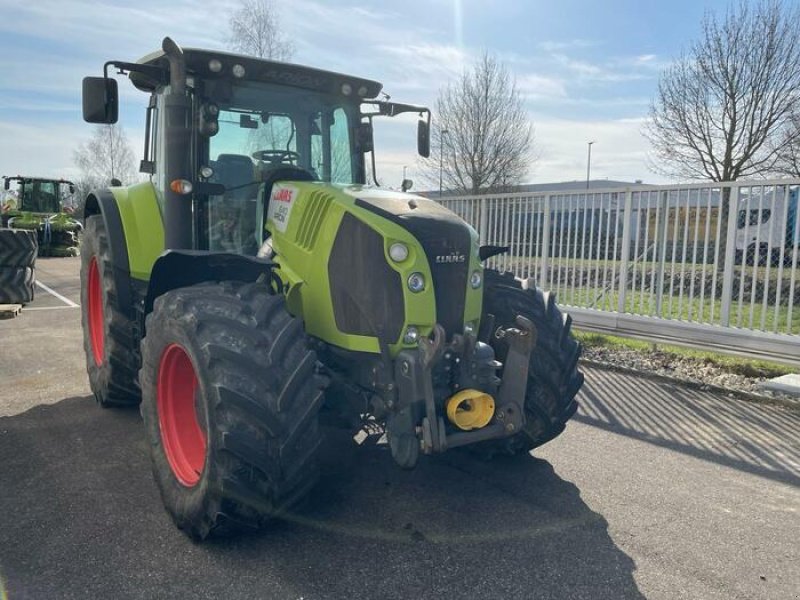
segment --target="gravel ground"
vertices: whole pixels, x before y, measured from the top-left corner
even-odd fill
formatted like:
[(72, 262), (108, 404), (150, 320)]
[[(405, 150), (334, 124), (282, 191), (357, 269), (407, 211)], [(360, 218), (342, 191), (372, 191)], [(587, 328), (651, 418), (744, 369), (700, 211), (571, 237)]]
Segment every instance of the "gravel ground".
[(645, 350), (596, 346), (584, 346), (582, 356), (586, 360), (609, 364), (621, 368), (629, 369), (671, 377), (699, 384), (716, 386), (736, 392), (744, 392), (767, 398), (773, 398), (795, 402), (800, 406), (798, 398), (762, 389), (758, 385), (769, 377), (751, 376), (731, 372), (723, 366), (700, 359), (680, 356), (657, 349)]

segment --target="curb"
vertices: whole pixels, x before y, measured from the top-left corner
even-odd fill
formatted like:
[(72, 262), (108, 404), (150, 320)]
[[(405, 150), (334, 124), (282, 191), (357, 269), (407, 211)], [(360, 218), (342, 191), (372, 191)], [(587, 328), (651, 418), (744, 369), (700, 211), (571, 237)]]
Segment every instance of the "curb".
[(800, 412), (800, 401), (796, 401), (782, 398), (770, 397), (735, 389), (727, 388), (721, 386), (694, 381), (622, 366), (612, 363), (581, 358), (580, 363), (598, 369), (632, 375), (646, 379), (677, 385), (696, 390), (716, 393), (727, 397), (732, 396), (742, 400), (757, 404), (777, 406)]

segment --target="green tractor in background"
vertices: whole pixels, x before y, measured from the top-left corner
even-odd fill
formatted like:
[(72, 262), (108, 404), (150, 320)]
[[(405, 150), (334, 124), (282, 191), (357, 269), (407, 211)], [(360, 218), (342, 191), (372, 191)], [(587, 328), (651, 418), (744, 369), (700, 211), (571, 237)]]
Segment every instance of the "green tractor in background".
[[(149, 182), (95, 191), (86, 198), (82, 269), (82, 318), (89, 379), (98, 402), (105, 407), (140, 403), (153, 469), (166, 508), (178, 526), (196, 540), (220, 530), (256, 527), (292, 508), (316, 483), (321, 411), (349, 416), (355, 428), (365, 419), (385, 432), (391, 457), (402, 467), (412, 468), (421, 456), (465, 446), (485, 455), (525, 453), (557, 436), (578, 407), (574, 398), (584, 379), (577, 369), (580, 346), (570, 335), (570, 318), (559, 311), (551, 295), (482, 266), (483, 260), (505, 249), (480, 245), (476, 231), (450, 211), (425, 197), (367, 187), (366, 154), (370, 154), (374, 179), (373, 119), (418, 113), (418, 153), (428, 156), (430, 113), (427, 108), (378, 100), (381, 83), (306, 67), (207, 50), (183, 49), (166, 37), (160, 50), (134, 63), (107, 62), (149, 95), (142, 171), (151, 176)], [(114, 123), (118, 113), (118, 83), (107, 74), (83, 81), (83, 115), (89, 123)]]
[[(83, 226), (74, 216), (75, 206), (74, 201), (75, 185), (68, 180), (18, 176), (3, 176), (5, 193), (0, 204), (0, 227), (36, 231), (39, 256), (77, 256), (79, 252), (79, 236)], [(16, 189), (12, 190), (12, 183), (16, 183)]]

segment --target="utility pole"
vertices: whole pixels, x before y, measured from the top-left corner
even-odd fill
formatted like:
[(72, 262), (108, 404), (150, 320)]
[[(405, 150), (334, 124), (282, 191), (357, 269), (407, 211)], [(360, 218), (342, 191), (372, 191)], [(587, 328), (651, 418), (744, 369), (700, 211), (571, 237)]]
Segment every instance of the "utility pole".
[(586, 188), (588, 191), (590, 184), (590, 179), (591, 157), (591, 153), (592, 145), (597, 142), (593, 141), (588, 141), (588, 150), (587, 169)]
[(443, 159), (443, 152), (444, 142), (445, 136), (449, 134), (448, 130), (441, 130), (440, 137), (440, 158), (439, 181), (439, 197), (443, 196), (442, 195), (442, 181)]

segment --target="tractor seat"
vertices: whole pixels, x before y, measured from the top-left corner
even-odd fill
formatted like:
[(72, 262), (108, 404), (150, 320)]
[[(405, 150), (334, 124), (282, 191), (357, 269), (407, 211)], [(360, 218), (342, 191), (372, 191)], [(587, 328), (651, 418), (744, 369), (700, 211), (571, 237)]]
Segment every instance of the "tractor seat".
[(249, 197), (254, 197), (256, 191), (255, 186), (246, 186), (251, 182), (255, 184), (254, 169), (254, 163), (249, 156), (234, 154), (219, 154), (216, 160), (214, 182), (224, 185), (227, 190), (225, 194), (226, 198), (234, 200), (245, 200)]

